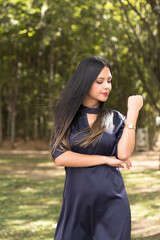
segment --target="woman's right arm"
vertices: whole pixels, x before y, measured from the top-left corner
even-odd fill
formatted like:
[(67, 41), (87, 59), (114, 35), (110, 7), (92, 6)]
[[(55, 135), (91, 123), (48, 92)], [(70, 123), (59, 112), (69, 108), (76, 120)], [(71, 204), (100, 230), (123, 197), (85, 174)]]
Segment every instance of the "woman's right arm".
[(128, 159), (124, 161), (124, 160), (117, 159), (117, 158), (113, 156), (95, 155), (91, 155), (78, 153), (70, 151), (66, 151), (55, 159), (55, 163), (57, 166), (74, 167), (85, 167), (99, 165), (106, 164), (111, 166), (116, 167), (124, 168), (123, 164), (126, 164), (126, 167), (129, 169), (131, 167), (131, 163)]

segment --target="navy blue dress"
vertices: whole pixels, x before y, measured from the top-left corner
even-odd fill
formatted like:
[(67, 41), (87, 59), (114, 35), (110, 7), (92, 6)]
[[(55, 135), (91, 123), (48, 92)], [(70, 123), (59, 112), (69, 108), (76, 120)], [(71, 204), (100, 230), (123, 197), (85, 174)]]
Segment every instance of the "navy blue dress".
[[(86, 167), (65, 167), (66, 174), (63, 193), (63, 202), (54, 237), (55, 240), (131, 240), (131, 217), (130, 208), (127, 195), (122, 176), (118, 167), (112, 167), (105, 164)], [(98, 113), (100, 108), (90, 108), (81, 104), (81, 105), (77, 113), (77, 119), (72, 126), (69, 138), (72, 151), (77, 153), (93, 155), (97, 155), (114, 156), (118, 159), (117, 152), (117, 144), (121, 137), (124, 127), (126, 117), (118, 111), (114, 110), (106, 115), (106, 128), (100, 140), (96, 145), (92, 146), (92, 144), (85, 148), (83, 148), (78, 145), (74, 145), (75, 140), (80, 137), (81, 138), (87, 133), (83, 133), (75, 137), (76, 133), (89, 126), (87, 117), (87, 113)], [(58, 149), (53, 153), (51, 153), (54, 160), (61, 154), (64, 153)]]

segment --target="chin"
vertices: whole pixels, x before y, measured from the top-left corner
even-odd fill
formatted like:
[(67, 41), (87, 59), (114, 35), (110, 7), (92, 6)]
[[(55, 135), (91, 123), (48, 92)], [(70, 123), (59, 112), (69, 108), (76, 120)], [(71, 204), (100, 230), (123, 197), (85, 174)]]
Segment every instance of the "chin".
[(98, 100), (101, 102), (106, 102), (107, 98), (105, 99)]

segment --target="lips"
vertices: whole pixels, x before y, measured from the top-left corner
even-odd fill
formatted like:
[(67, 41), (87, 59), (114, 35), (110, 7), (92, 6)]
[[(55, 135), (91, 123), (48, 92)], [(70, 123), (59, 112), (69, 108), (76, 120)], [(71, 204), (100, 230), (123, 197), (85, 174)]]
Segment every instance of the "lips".
[(104, 92), (106, 93), (102, 93), (103, 95), (108, 96), (109, 92)]

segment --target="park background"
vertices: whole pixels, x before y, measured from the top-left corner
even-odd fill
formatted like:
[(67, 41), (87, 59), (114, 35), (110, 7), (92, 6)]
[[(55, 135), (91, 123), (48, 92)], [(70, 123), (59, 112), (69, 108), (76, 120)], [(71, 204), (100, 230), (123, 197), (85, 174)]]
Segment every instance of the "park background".
[[(153, 239), (160, 239), (160, 200), (159, 195), (160, 183), (159, 172), (160, 150), (160, 129), (159, 124), (160, 120), (160, 0), (115, 0), (111, 1), (97, 0), (25, 0), (0, 0), (0, 144), (0, 176), (1, 180), (0, 193), (0, 201), (1, 205), (0, 212), (0, 239), (4, 240), (9, 239), (19, 240), (28, 239), (42, 239), (49, 240), (53, 239), (56, 225), (60, 213), (65, 175), (64, 168), (56, 166), (49, 153), (49, 147), (53, 123), (53, 110), (60, 92), (71, 77), (80, 61), (86, 56), (97, 55), (104, 56), (111, 65), (113, 70), (112, 91), (105, 105), (126, 115), (127, 109), (127, 100), (129, 96), (139, 94), (143, 96), (144, 104), (138, 117), (136, 133), (138, 129), (143, 129), (146, 134), (147, 143), (144, 148), (136, 146), (131, 158), (134, 167), (130, 170), (122, 170), (131, 207), (132, 215), (132, 240)], [(136, 138), (136, 145), (141, 142)]]

